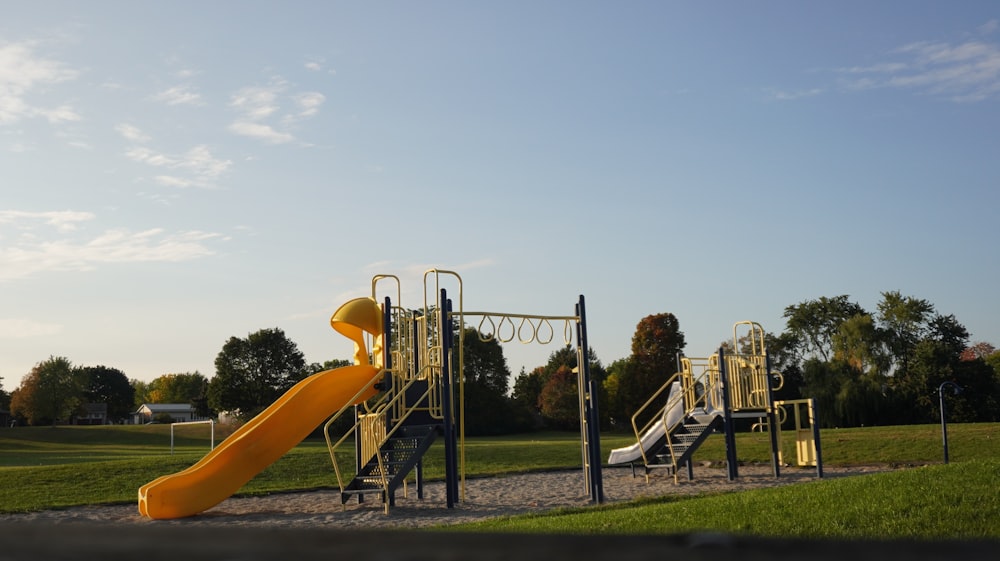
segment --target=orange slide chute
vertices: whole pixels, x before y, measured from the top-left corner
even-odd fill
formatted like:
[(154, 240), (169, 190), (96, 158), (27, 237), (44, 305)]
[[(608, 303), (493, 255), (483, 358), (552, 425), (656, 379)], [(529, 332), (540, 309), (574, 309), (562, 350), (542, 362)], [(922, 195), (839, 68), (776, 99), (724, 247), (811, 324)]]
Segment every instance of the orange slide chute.
[[(334, 413), (345, 406), (360, 403), (376, 394), (375, 379), (381, 371), (378, 367), (366, 364), (357, 364), (314, 374), (299, 382), (265, 410), (241, 427), (194, 465), (178, 473), (161, 477), (141, 487), (138, 492), (138, 507), (141, 515), (154, 519), (170, 519), (191, 516), (215, 506), (236, 492), (247, 482), (299, 443)], [(362, 332), (381, 335), (381, 316), (377, 304), (372, 299), (355, 299), (346, 304), (334, 314), (333, 327), (356, 342), (356, 359), (367, 362)], [(348, 329), (345, 324), (351, 322), (357, 329)], [(350, 307), (355, 310), (350, 315), (343, 311)]]

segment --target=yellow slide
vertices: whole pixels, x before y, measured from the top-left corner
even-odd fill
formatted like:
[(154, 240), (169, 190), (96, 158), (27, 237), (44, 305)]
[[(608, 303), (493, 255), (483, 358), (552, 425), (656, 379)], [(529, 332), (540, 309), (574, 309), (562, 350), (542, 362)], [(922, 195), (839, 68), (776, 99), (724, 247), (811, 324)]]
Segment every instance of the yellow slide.
[[(194, 515), (216, 505), (230, 496), (256, 475), (293, 448), (335, 412), (357, 395), (380, 371), (374, 367), (365, 365), (344, 367), (319, 373), (302, 380), (263, 412), (243, 426), (193, 466), (176, 474), (161, 477), (141, 487), (138, 492), (139, 512), (143, 515), (155, 519), (179, 518)], [(369, 391), (362, 393), (357, 403), (372, 396), (377, 392), (369, 386)]]
[(381, 313), (372, 299), (357, 299), (347, 303), (336, 312), (331, 320), (333, 328), (355, 341), (357, 364), (317, 373), (299, 382), (265, 410), (240, 428), (194, 465), (184, 471), (161, 477), (141, 487), (138, 492), (138, 507), (141, 515), (154, 519), (170, 519), (191, 516), (217, 505), (300, 442), (334, 413), (346, 405), (359, 403), (375, 395), (374, 379), (382, 371), (376, 366), (367, 364), (367, 354), (364, 346), (363, 331), (376, 335), (381, 335)]

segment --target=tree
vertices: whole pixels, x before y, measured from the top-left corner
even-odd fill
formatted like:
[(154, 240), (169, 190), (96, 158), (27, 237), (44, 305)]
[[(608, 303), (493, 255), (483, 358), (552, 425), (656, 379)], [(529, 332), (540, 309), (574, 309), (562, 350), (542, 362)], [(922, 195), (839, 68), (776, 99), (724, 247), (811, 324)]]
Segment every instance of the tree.
[(465, 383), (480, 385), (497, 395), (506, 396), (509, 388), (509, 381), (511, 374), (501, 346), (495, 337), (485, 341), (480, 338), (478, 329), (466, 327), (463, 339), (463, 355)]
[(539, 407), (543, 416), (553, 426), (560, 429), (569, 430), (579, 426), (580, 420), (580, 412), (577, 376), (568, 365), (559, 365), (549, 378), (539, 396)]
[(2, 383), (3, 377), (0, 377), (0, 409), (5, 410), (9, 410), (11, 397), (9, 393), (2, 389)]
[(828, 361), (832, 354), (832, 339), (843, 321), (855, 316), (867, 314), (861, 306), (850, 301), (848, 295), (841, 295), (832, 298), (822, 297), (815, 300), (808, 300), (785, 308), (783, 316), (786, 320), (786, 332), (796, 341), (801, 357), (806, 359), (810, 355), (817, 356), (824, 361)]
[(108, 420), (115, 422), (127, 419), (134, 409), (135, 390), (124, 373), (120, 370), (104, 366), (80, 367), (80, 374), (83, 378), (84, 390), (84, 399), (91, 403), (106, 403)]
[(192, 403), (197, 399), (206, 397), (209, 382), (208, 378), (196, 371), (192, 373), (174, 373), (161, 375), (150, 382), (147, 396), (149, 403)]
[(147, 403), (187, 403), (192, 405), (197, 415), (201, 417), (206, 417), (214, 414), (208, 403), (208, 394), (209, 380), (197, 371), (193, 373), (166, 374), (153, 379), (147, 389)]
[(547, 381), (544, 375), (544, 367), (537, 367), (528, 374), (523, 367), (515, 379), (511, 395), (517, 416), (530, 420), (529, 426), (533, 428), (540, 428), (544, 426), (539, 405), (539, 397), (544, 386)]
[(994, 351), (986, 357), (984, 359), (987, 364), (994, 370), (994, 375), (1000, 380), (1000, 351)]
[(54, 426), (59, 420), (67, 420), (78, 410), (83, 398), (84, 386), (81, 374), (66, 357), (50, 357), (48, 360), (38, 363), (22, 381), (19, 387), (12, 396), (11, 405), (11, 413), (24, 418), (32, 425), (50, 424)]
[(928, 332), (928, 323), (934, 312), (934, 307), (926, 300), (902, 296), (899, 291), (882, 292), (882, 299), (877, 306), (879, 324), (884, 336), (884, 340), (894, 365), (896, 369), (905, 371), (911, 355), (917, 343), (925, 337)]
[(130, 379), (129, 383), (132, 387), (134, 391), (134, 400), (133, 404), (136, 409), (145, 403), (152, 403), (149, 397), (151, 389), (149, 382), (136, 379)]
[(980, 341), (974, 343), (962, 351), (960, 359), (964, 361), (968, 361), (978, 359), (986, 359), (996, 352), (996, 348), (989, 343)]
[(216, 411), (231, 411), (244, 420), (251, 418), (273, 402), (306, 375), (304, 356), (293, 342), (287, 338), (281, 329), (273, 328), (250, 333), (246, 338), (231, 337), (225, 344), (215, 360), (216, 374), (210, 381), (208, 391), (208, 405)]
[(860, 375), (868, 375), (876, 378), (885, 374), (888, 368), (887, 362), (888, 358), (882, 349), (880, 333), (871, 316), (867, 314), (859, 314), (843, 321), (831, 338), (831, 347), (833, 354), (833, 359), (845, 362)]
[(519, 429), (530, 427), (530, 423), (526, 423), (524, 415), (516, 415), (513, 400), (507, 395), (509, 385), (510, 371), (500, 343), (494, 338), (485, 341), (480, 337), (477, 329), (466, 327), (463, 336), (464, 413), (465, 432), (469, 435), (494, 435), (515, 432)]
[(620, 385), (623, 371), (627, 366), (628, 358), (616, 360), (609, 365), (607, 369), (607, 375), (602, 384), (606, 398), (600, 404), (600, 409), (602, 416), (607, 415), (612, 426), (619, 427), (628, 427), (629, 420), (624, 413), (624, 406), (622, 402)]
[(353, 361), (345, 359), (333, 359), (320, 363), (311, 363), (306, 366), (306, 374), (311, 375), (330, 370), (342, 367), (353, 365)]
[(827, 428), (843, 426), (843, 421), (839, 413), (843, 410), (838, 404), (838, 397), (845, 380), (850, 377), (839, 367), (844, 364), (836, 365), (816, 357), (811, 357), (804, 362), (802, 369), (804, 394), (814, 399), (820, 426)]
[(629, 419), (677, 370), (677, 356), (682, 353), (686, 343), (677, 319), (672, 313), (662, 313), (644, 317), (637, 325), (632, 341), (632, 353), (618, 373), (618, 398), (620, 402), (620, 414)]
[(793, 400), (803, 398), (804, 379), (794, 337), (786, 332), (779, 335), (767, 332), (765, 336), (765, 345), (771, 364), (771, 371), (781, 373), (783, 381), (780, 387), (774, 394), (775, 400)]

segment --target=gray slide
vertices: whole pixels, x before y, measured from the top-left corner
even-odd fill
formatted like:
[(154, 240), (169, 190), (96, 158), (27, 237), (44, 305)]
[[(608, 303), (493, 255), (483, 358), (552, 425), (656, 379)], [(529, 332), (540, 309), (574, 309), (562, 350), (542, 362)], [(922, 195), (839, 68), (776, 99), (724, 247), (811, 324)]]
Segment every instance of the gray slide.
[(654, 423), (642, 436), (638, 443), (629, 446), (612, 450), (609, 457), (608, 464), (613, 465), (627, 464), (642, 460), (642, 453), (662, 444), (666, 434), (666, 429), (680, 423), (684, 417), (684, 406), (681, 394), (681, 383), (677, 381), (672, 384), (668, 395), (667, 404), (664, 409), (661, 422)]

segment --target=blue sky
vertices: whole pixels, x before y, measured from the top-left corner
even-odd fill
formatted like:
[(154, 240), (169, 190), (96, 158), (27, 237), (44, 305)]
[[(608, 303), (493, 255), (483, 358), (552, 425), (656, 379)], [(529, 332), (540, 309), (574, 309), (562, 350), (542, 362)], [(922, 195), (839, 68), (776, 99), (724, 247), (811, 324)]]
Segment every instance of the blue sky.
[[(967, 326), (974, 340), (1000, 345), (998, 179), (1000, 172), (1000, 6), (993, 2), (852, 1), (838, 2), (75, 2), (43, 1), (8, 5), (0, 24), (0, 377), (9, 392), (37, 362), (60, 355), (81, 366), (107, 365), (143, 381), (177, 371), (214, 374), (213, 360), (228, 337), (281, 327), (312, 363), (351, 356), (350, 343), (328, 328), (328, 317), (344, 300), (369, 294), (372, 274), (401, 276), (404, 306), (422, 305), (422, 273), (433, 266), (462, 274), (466, 310), (552, 315), (572, 314), (579, 294), (586, 296), (590, 344), (605, 364), (628, 355), (635, 325), (645, 315), (670, 311), (678, 317), (692, 356), (707, 356), (744, 319), (780, 333), (784, 307), (820, 296), (846, 295), (872, 311), (884, 290), (926, 299)], [(504, 347), (513, 372), (543, 364), (555, 347), (513, 344)]]

